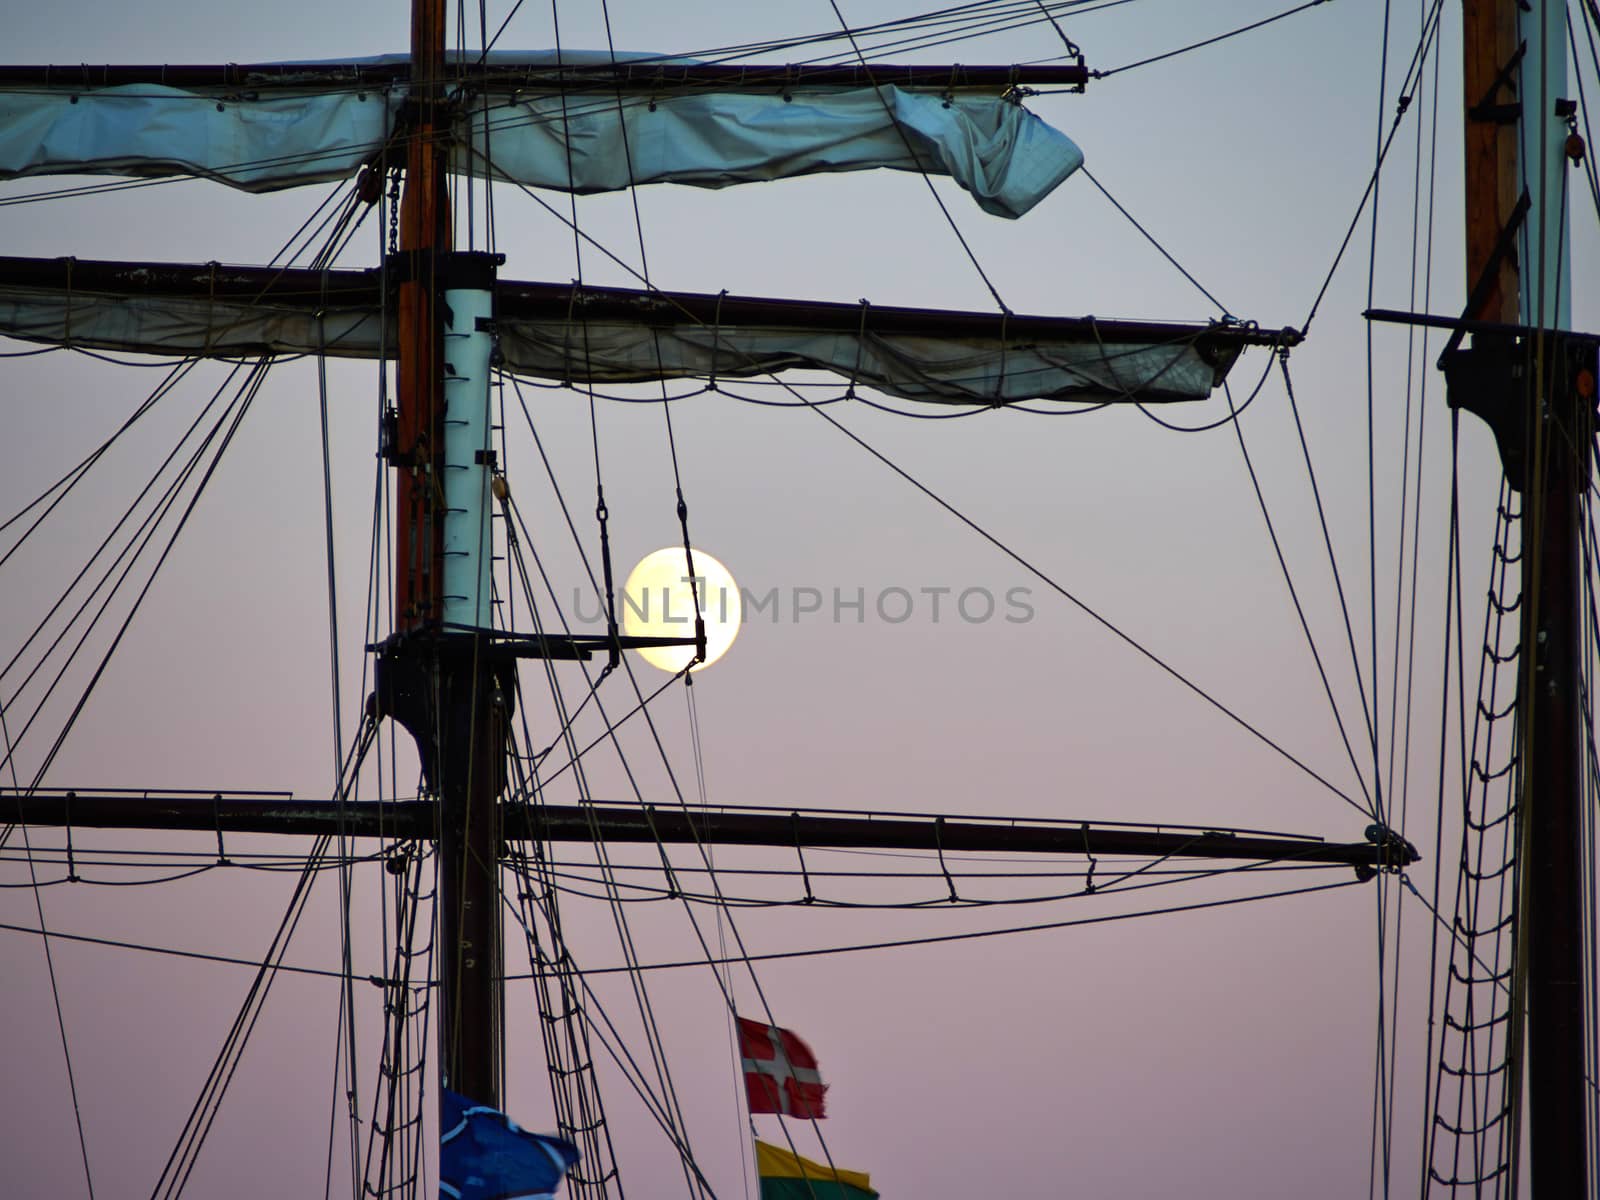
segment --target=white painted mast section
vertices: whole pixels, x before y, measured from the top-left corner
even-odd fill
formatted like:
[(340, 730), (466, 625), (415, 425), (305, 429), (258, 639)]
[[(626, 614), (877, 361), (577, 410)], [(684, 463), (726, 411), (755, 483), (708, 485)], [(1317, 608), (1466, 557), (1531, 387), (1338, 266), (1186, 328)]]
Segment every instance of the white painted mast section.
[(1536, 0), (1533, 11), (1518, 11), (1520, 34), (1527, 47), (1520, 73), (1520, 134), (1521, 176), (1532, 200), (1525, 223), (1526, 237), (1520, 275), (1521, 322), (1542, 329), (1567, 329), (1570, 323), (1570, 251), (1567, 212), (1567, 184), (1571, 165), (1564, 150), (1568, 131), (1566, 120), (1557, 114), (1557, 102), (1567, 97), (1568, 71), (1566, 33), (1567, 5), (1557, 0)]
[(494, 294), (488, 289), (454, 289), (445, 291), (446, 321), (444, 336), (444, 424), (443, 493), (445, 512), (443, 527), (443, 621), (446, 626), (488, 627), (491, 623), (491, 572), (493, 543), (489, 499), (493, 471), (489, 395), (490, 361), (493, 345), (490, 323)]

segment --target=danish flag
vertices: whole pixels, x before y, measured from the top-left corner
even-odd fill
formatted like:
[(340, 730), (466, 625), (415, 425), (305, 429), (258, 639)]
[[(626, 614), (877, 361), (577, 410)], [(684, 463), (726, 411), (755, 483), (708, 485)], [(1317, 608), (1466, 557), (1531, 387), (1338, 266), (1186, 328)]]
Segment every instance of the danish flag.
[(791, 1031), (740, 1017), (736, 1021), (750, 1113), (772, 1113), (801, 1118), (821, 1118), (825, 1116), (825, 1085), (821, 1079), (816, 1059), (808, 1046)]

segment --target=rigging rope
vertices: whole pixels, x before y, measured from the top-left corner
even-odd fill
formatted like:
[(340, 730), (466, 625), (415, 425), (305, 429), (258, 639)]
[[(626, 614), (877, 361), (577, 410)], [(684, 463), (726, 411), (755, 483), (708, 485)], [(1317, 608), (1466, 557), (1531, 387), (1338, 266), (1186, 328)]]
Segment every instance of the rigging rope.
[[(339, 810), (338, 855), (344, 861), (349, 853), (344, 826), (346, 789), (343, 785), (343, 738), (339, 654), (338, 597), (334, 529), (333, 496), (326, 359), (323, 349), (323, 312), (317, 315), (319, 342), (317, 361), (318, 411), (321, 448), (327, 597), (332, 750), (336, 804)], [(355, 1098), (359, 1087), (356, 1057), (357, 1038), (354, 995), (348, 980), (341, 990), (339, 1031), (334, 1058), (338, 1063), (340, 1043), (345, 1049), (344, 1067), (349, 1115), (350, 1163), (354, 1183), (358, 1183), (359, 1143), (359, 1116)], [(339, 925), (342, 965), (347, 975), (351, 971), (352, 959), (350, 867), (343, 864), (339, 869)], [(333, 1146), (331, 1121), (327, 1181), (331, 1185)], [(338, 1073), (335, 1069), (335, 1092)]]
[(1277, 22), (1328, 2), (1328, 0), (1308, 0), (1296, 7), (1221, 34), (1175, 49), (1105, 70), (1094, 70), (1090, 72), (1090, 78), (1103, 79), (1139, 67), (1167, 60), (1183, 54), (1219, 43)]
[[(684, 1149), (687, 1145), (684, 1121), (654, 1018), (653, 1005), (642, 978), (632, 976), (630, 983), (645, 1031), (652, 1062), (670, 1120), (674, 1145)], [(614, 926), (627, 961), (638, 961), (633, 938), (616, 889), (603, 841), (594, 829), (596, 850), (607, 864), (607, 893)], [(508, 540), (514, 566), (518, 567), (538, 635), (542, 635), (544, 627), (531, 592), (531, 576), (522, 560), (522, 541)], [(547, 659), (544, 663), (547, 682), (568, 740), (569, 752), (575, 754), (575, 747), (571, 741), (571, 722), (552, 663)], [(535, 566), (561, 620), (564, 632), (570, 633), (552, 584), (531, 541), (527, 547), (533, 555)], [(619, 759), (639, 800), (643, 803), (642, 794), (612, 729), (611, 737), (618, 750)], [(694, 1191), (699, 1173), (691, 1158), (680, 1155), (687, 1185)], [(580, 796), (587, 799), (590, 795), (582, 763), (577, 761), (574, 770)], [(590, 693), (604, 719), (605, 711), (594, 680), (590, 680)], [(564, 499), (557, 488), (564, 514), (575, 539), (577, 535)], [(509, 491), (501, 502), (509, 516), (515, 517), (517, 511), (509, 504)], [(539, 794), (541, 784), (536, 773), (533, 778), (534, 794)], [(517, 526), (508, 520), (508, 531)]]
[[(30, 790), (38, 785), (59, 752), (122, 641), (193, 512), (265, 378), (268, 360), (262, 360), (248, 375), (244, 384), (170, 489), (151, 520), (158, 521), (174, 509), (180, 494), (177, 490), (195, 472), (212, 440), (221, 436), (216, 451), (205, 468), (166, 543), (91, 677), (36, 771)], [(158, 526), (147, 521), (148, 533), (76, 645), (5, 756), (4, 765), (14, 762), (16, 747), (42, 713), (45, 704), (116, 592), (128, 577), (137, 558), (153, 539)]]
[(825, 421), (1006, 556), (1023, 568), (1099, 625), (1263, 744), (1357, 810), (1365, 813), (1360, 804), (1338, 787), (1143, 645), (978, 523), (830, 415), (825, 409), (807, 404)]
[(985, 270), (935, 187), (921, 156), (917, 154), (903, 126), (895, 117), (889, 99), (878, 85), (871, 68), (839, 6), (838, 0), (827, 0), (838, 22), (884, 111), (901, 142), (909, 159), (916, 164), (918, 172), (955, 238), (992, 297), (999, 311), (1003, 313), (1011, 312), (989, 275)]
[[(1350, 763), (1356, 782), (1366, 801), (1368, 815), (1381, 822), (1372, 794), (1369, 790), (1344, 725), (1343, 717), (1297, 589), (1295, 585), (1243, 434), (1242, 424), (1235, 419), (1232, 424), (1247, 473), (1277, 561), (1324, 691), (1336, 727)], [(1231, 412), (1233, 408), (1231, 391), (1225, 380), (1224, 389)], [(1369, 736), (1372, 728), (1370, 714), (1366, 714)]]
[[(1086, 165), (1079, 168), (1082, 173), (1113, 206), (1177, 271), (1218, 309), (1225, 323), (1234, 321), (1231, 310), (1203, 285), (1166, 249), (1158, 239), (1114, 197)], [(1314, 0), (1316, 4), (1326, 0)]]
[[(1419, 340), (1414, 329), (1407, 332), (1406, 412), (1402, 423), (1406, 433), (1401, 490), (1401, 526), (1396, 565), (1396, 599), (1391, 700), (1388, 784), (1392, 806), (1398, 788), (1398, 834), (1404, 839), (1408, 832), (1410, 770), (1412, 746), (1422, 530), (1423, 467), (1426, 460), (1429, 342), (1429, 331), (1423, 329)], [(1408, 299), (1413, 309), (1417, 309), (1418, 243), (1423, 243), (1421, 311), (1430, 311), (1433, 277), (1433, 246), (1440, 104), (1439, 82), (1442, 54), (1432, 54), (1432, 87), (1425, 97), (1430, 109), (1425, 240), (1420, 237), (1424, 201), (1422, 183), (1423, 137), (1419, 119), (1412, 185), (1412, 245)], [(1405, 540), (1408, 523), (1404, 505), (1407, 479), (1412, 480), (1411, 555), (1409, 578), (1409, 626), (1406, 632), (1404, 726), (1397, 737), (1396, 725), (1402, 702), (1399, 692), (1402, 606), (1407, 592)], [(1405, 908), (1402, 897), (1396, 892), (1394, 912), (1395, 936), (1391, 970), (1390, 1013), (1400, 1014)], [(1401, 1057), (1400, 1020), (1392, 1021), (1388, 1056), (1392, 1065), (1386, 1104), (1391, 1126), (1398, 1112), (1396, 1095)], [(1410, 446), (1414, 366), (1421, 365), (1415, 407), (1417, 415), (1414, 469)], [(1393, 776), (1398, 752), (1400, 776), (1398, 784)], [(1385, 1173), (1385, 1188), (1391, 1186), (1392, 1170)], [(1401, 886), (1411, 886), (1408, 878), (1402, 875)], [(1426, 21), (1425, 10), (1419, 10), (1419, 20)]]
[(21, 806), (25, 794), (20, 785), (4, 704), (0, 704), (0, 733), (3, 737), (5, 760), (16, 796), (19, 821), (0, 832), (0, 846), (7, 840), (12, 829), (20, 826), (38, 926), (37, 930), (15, 927), (40, 936), (45, 958), (59, 1040), (62, 1049), (77, 1138), (88, 1197), (93, 1200), (94, 1188), (76, 1079), (60, 996), (60, 990), (50, 940), (52, 936), (46, 923), (31, 840), (26, 822), (22, 820)]
[[(1431, 7), (1399, 93), (1393, 122), (1378, 151), (1375, 168), (1368, 181), (1327, 272), (1313, 300), (1306, 318), (1301, 324), (1302, 334), (1308, 333), (1315, 317), (1360, 223), (1370, 198), (1375, 200), (1378, 176), (1414, 98), (1412, 72), (1417, 70), (1439, 35), (1443, 0), (1432, 0)], [(1420, 70), (1415, 81), (1420, 84)]]
[[(639, 709), (643, 715), (679, 807), (688, 813), (688, 806), (658, 731), (648, 709), (643, 693), (633, 669), (632, 661), (624, 657), (623, 663), (631, 685), (640, 702)], [(590, 687), (598, 710), (606, 726), (608, 738), (617, 751), (618, 758), (638, 802), (644, 807), (648, 818), (650, 810), (645, 804), (643, 793), (616, 737), (615, 726), (610, 720), (596, 690), (596, 684), (591, 680)], [(540, 453), (564, 516), (592, 586), (595, 584), (594, 574), (581, 540), (578, 536), (565, 500), (548, 459), (540, 444)], [(713, 957), (705, 936), (691, 909), (685, 901), (683, 910), (707, 961)], [(537, 553), (534, 551), (535, 564), (565, 629), (565, 616)], [(629, 961), (638, 961), (633, 955), (619, 903), (613, 899), (612, 907)], [(770, 1024), (777, 1024), (754, 970), (747, 967), (752, 985)], [(708, 874), (714, 888), (720, 896), (720, 888), (706, 846), (697, 840), (696, 846), (708, 869)], [(609, 858), (605, 856), (604, 844), (596, 831), (595, 842), (597, 849), (607, 863), (608, 895), (616, 896), (616, 886), (609, 868)], [(575, 763), (581, 795), (588, 796), (588, 789), (582, 775), (582, 767), (574, 746), (569, 744), (569, 751)], [(676, 1100), (663, 1062), (658, 1067), (667, 1099), (676, 1107)], [(723, 985), (722, 979), (713, 973), (731, 1015), (735, 1012), (733, 996)], [(642, 991), (642, 980), (630, 977), (640, 1001), (642, 1013), (648, 1006), (648, 997)], [(747, 953), (737, 927), (728, 916), (729, 927), (742, 954)], [(559, 685), (547, 662), (547, 674), (552, 691), (559, 703)], [(684, 1162), (684, 1167), (698, 1177), (698, 1169), (690, 1162)], [(826, 1158), (828, 1151), (819, 1129), (818, 1136)], [(647, 1034), (654, 1034), (654, 1028), (646, 1017)], [(537, 432), (530, 420), (530, 430), (539, 445)], [(563, 715), (563, 725), (569, 727), (571, 722)], [(685, 675), (693, 664), (691, 663), (680, 673)], [(703, 644), (703, 632), (698, 639)], [(678, 1119), (681, 1126), (681, 1114)]]

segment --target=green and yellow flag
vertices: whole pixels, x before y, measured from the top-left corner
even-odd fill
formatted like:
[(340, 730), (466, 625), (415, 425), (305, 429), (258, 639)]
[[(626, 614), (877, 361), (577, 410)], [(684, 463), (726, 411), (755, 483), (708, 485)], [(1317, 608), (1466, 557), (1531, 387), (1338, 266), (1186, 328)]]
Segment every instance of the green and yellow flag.
[(835, 1169), (799, 1156), (785, 1149), (756, 1140), (755, 1149), (761, 1200), (874, 1200), (879, 1194), (871, 1188), (868, 1173)]

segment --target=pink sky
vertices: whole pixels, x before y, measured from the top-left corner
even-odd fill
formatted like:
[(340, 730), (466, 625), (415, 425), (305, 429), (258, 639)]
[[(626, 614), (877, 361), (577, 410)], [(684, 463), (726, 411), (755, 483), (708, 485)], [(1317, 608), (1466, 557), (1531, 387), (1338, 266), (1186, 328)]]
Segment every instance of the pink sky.
[[(810, 1042), (832, 1087), (824, 1133), (835, 1162), (870, 1172), (883, 1195), (1354, 1196), (1368, 1181), (1378, 989), (1378, 895), (1373, 885), (1235, 907), (965, 942), (761, 964), (758, 978), (777, 1019)], [(1358, 841), (1369, 819), (1185, 691), (816, 417), (706, 394), (672, 408), (693, 539), (754, 591), (1029, 590), (1031, 621), (817, 618), (754, 621), (695, 689), (711, 803), (1256, 827)], [(841, 404), (830, 413), (1347, 792), (1360, 798), (1230, 431), (1177, 435), (1126, 407), (1067, 420), (1013, 413), (919, 422)], [(332, 759), (316, 373), (306, 362), (277, 367), (130, 633), (46, 777), (49, 786), (284, 790), (326, 798)], [(1363, 5), (1323, 7), (1248, 38), (1028, 104), (1079, 141), (1096, 176), (1241, 318), (1276, 326), (1303, 323), (1372, 166), (1380, 13)], [(653, 279), (666, 288), (991, 309), (993, 303), (919, 179), (876, 172), (714, 192), (660, 187), (638, 195)], [(97, 1196), (144, 1195), (153, 1185), (249, 980), (249, 969), (53, 941), (54, 966)], [(325, 1177), (339, 989), (327, 978), (279, 980), (193, 1178), (191, 1195), (311, 1193)], [(938, 188), (1006, 303), (1017, 312), (1204, 320), (1216, 312), (1080, 177), (1016, 224), (981, 215), (955, 188)], [(400, 5), (119, 8), (63, 1), (12, 32), (11, 62), (212, 62), (355, 56), (405, 48)], [(926, 910), (742, 907), (731, 918), (757, 955), (1057, 921), (1332, 882), (1291, 873), (953, 913), (935, 860), (807, 852), (812, 871), (921, 870), (895, 884), (825, 877), (825, 899), (929, 901)], [(0, 209), (4, 254), (265, 262), (316, 202), (299, 193), (256, 199), (192, 183)], [(1366, 660), (1365, 225), (1291, 368)], [(80, 1195), (84, 1177), (41, 939), (0, 930), (9, 1072), (0, 1138), (17, 1196)], [(294, 876), (232, 869), (151, 888), (56, 884), (38, 892), (50, 930), (254, 959), (280, 916)], [(0, 510), (8, 517), (114, 429), (159, 376), (60, 354), (6, 361), (11, 436), (0, 438)], [(0, 632), (12, 652), (222, 376), (209, 367), (52, 517), (50, 540), (0, 570)], [(727, 1013), (708, 969), (652, 973), (651, 993), (691, 1138), (718, 1196), (747, 1194)], [(1409, 396), (1427, 407), (1416, 679), (1406, 832), (1426, 855), (1411, 876), (1425, 895), (1433, 886), (1448, 450), (1435, 340)], [(1271, 375), (1242, 427), (1366, 777), (1372, 776), (1349, 657), (1283, 385)], [(359, 711), (373, 483), (371, 371), (330, 370), (345, 740)], [(660, 408), (604, 402), (598, 430), (618, 573), (679, 536)], [(1407, 347), (1404, 332), (1377, 332), (1379, 718), (1388, 762)], [(618, 47), (685, 52), (835, 26), (830, 7), (611, 4)], [(1403, 927), (1387, 915), (1387, 954), (1400, 960), (1394, 1183), (1415, 1186), (1421, 1129), (1430, 918), (1407, 898)], [(1259, 2), (1209, 13), (1153, 0), (1068, 22), (1093, 67), (1125, 63), (1277, 10)], [(1460, 307), (1456, 7), (1447, 6), (1432, 310)], [(572, 392), (526, 388), (543, 443), (592, 554), (594, 476), (587, 402)], [(565, 604), (582, 570), (531, 438), (515, 411), (507, 474)], [(649, 1198), (681, 1187), (673, 1153), (610, 1066), (601, 1073), (627, 1190)], [(508, 278), (573, 278), (571, 235), (545, 211), (506, 191), (494, 199)], [(1462, 483), (1469, 649), (1478, 618), (1498, 469), (1484, 431), (1462, 422)], [(1414, 141), (1404, 141), (1382, 191), (1375, 297), (1390, 308), (1409, 304)], [(509, 996), (508, 1110), (530, 1128), (554, 1127), (530, 993)], [(651, 902), (627, 913), (645, 963), (699, 954), (682, 907)], [(562, 902), (576, 957), (591, 968), (621, 961), (606, 907), (574, 894)], [(335, 884), (324, 878), (287, 961), (332, 969), (339, 953)], [(357, 973), (381, 971), (379, 870), (363, 866), (356, 891)], [(653, 706), (683, 795), (698, 798), (681, 686)], [(932, 52), (971, 61), (1016, 62), (1057, 52), (1048, 28)], [(631, 262), (638, 253), (626, 199), (583, 200), (583, 226)], [(38, 928), (16, 833), (0, 873), (0, 923)], [(648, 800), (678, 803), (648, 731), (634, 721), (623, 743)], [(381, 1023), (376, 989), (358, 984), (359, 1090), (367, 1120)], [(75, 852), (152, 847), (210, 854), (215, 839), (75, 832)], [(1047, 884), (958, 879), (961, 893), (1007, 899), (1078, 888), (1072, 878)], [(597, 997), (637, 1046), (638, 1019), (620, 975), (596, 977)], [(597, 5), (561, 8), (564, 45), (604, 45)], [(542, 669), (522, 671), (535, 744), (555, 736)], [(586, 782), (594, 799), (633, 798), (615, 755), (595, 757)], [(797, 898), (796, 879), (727, 875), (723, 887), (742, 898)], [(1410, 12), (1395, 17), (1386, 113), (1417, 32)], [(519, 12), (504, 45), (551, 45), (550, 15)], [(789, 868), (792, 852), (717, 851), (717, 867)], [(1241, 402), (1271, 363), (1257, 350), (1232, 375)], [(1577, 276), (1576, 325), (1594, 327), (1593, 271)], [(335, 1125), (333, 1187), (350, 1186), (343, 1119)], [(101, 884), (137, 878), (101, 856), (82, 875)], [(1596, 262), (1593, 221), (1574, 231), (1576, 262)], [(902, 14), (894, 4), (846, 5), (854, 23)], [(614, 716), (634, 703), (621, 677), (600, 693)], [(1198, 426), (1226, 414), (1220, 399), (1171, 419)], [(398, 793), (415, 792), (415, 759), (401, 746)], [(47, 739), (31, 732), (18, 762), (26, 778)], [(740, 1011), (760, 1015), (752, 984), (735, 973)], [(586, 280), (628, 282), (590, 253)], [(379, 234), (368, 230), (349, 261), (369, 266)], [(577, 667), (560, 667), (569, 703), (585, 692)], [(229, 853), (271, 852), (266, 840), (238, 837)], [(509, 971), (528, 970), (513, 928)], [(548, 798), (574, 800), (571, 772)]]

